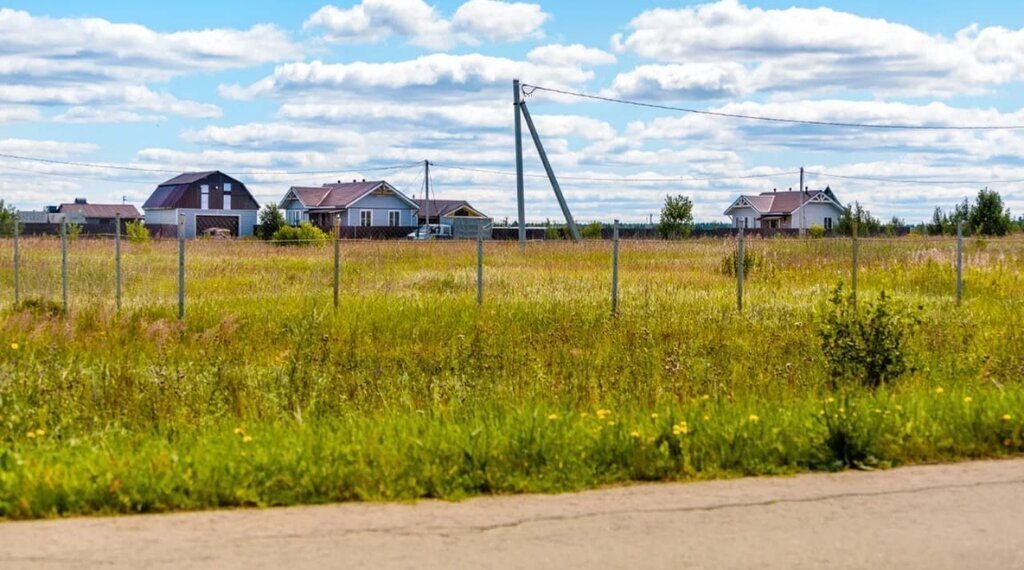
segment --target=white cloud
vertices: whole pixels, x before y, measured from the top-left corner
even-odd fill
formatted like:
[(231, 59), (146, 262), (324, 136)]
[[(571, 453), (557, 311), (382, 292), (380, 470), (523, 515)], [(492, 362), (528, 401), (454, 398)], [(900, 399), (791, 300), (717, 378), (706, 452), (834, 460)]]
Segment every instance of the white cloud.
[(527, 56), (528, 60), (537, 64), (559, 67), (612, 65), (617, 61), (615, 56), (602, 50), (578, 44), (565, 45), (561, 44), (550, 44), (532, 49)]
[(329, 64), (320, 61), (291, 63), (277, 66), (272, 74), (248, 86), (227, 85), (220, 88), (221, 94), (229, 98), (244, 99), (262, 96), (306, 96), (321, 89), (336, 95), (339, 90), (358, 93), (371, 93), (378, 98), (387, 95), (381, 90), (406, 90), (402, 95), (406, 101), (414, 92), (423, 97), (456, 99), (486, 88), (500, 87), (508, 90), (512, 78), (519, 77), (544, 84), (558, 86), (577, 85), (592, 78), (593, 72), (578, 66), (549, 66), (478, 54), (454, 55), (438, 53), (398, 62), (371, 63), (363, 62)]
[(42, 118), (42, 114), (37, 108), (26, 106), (6, 105), (0, 107), (0, 123), (27, 122), (37, 121)]
[(109, 124), (151, 122), (162, 122), (167, 120), (166, 115), (141, 113), (111, 106), (107, 107), (95, 107), (75, 106), (53, 117), (54, 122), (78, 124)]
[(629, 72), (618, 74), (606, 94), (615, 97), (626, 97), (644, 99), (709, 99), (740, 96), (748, 89), (746, 69), (740, 63), (726, 63), (700, 63), (638, 66)]
[(349, 8), (340, 8), (333, 5), (323, 6), (306, 20), (303, 28), (321, 30), (325, 40), (338, 43), (379, 43), (393, 36), (404, 37), (413, 45), (434, 49), (446, 49), (460, 43), (476, 44), (482, 41), (499, 42), (515, 41), (541, 35), (540, 29), (547, 17), (537, 4), (503, 2), (495, 0), (470, 0), (458, 8), (450, 21), (440, 15), (434, 7), (421, 0), (365, 0)]
[(71, 143), (62, 141), (9, 138), (0, 140), (0, 152), (11, 154), (51, 158), (67, 158), (71, 156), (86, 154), (98, 149), (97, 145), (89, 143)]
[[(824, 8), (761, 9), (748, 7), (735, 0), (722, 0), (716, 3), (678, 9), (654, 9), (642, 13), (630, 22), (631, 31), (627, 35), (617, 34), (612, 38), (615, 49), (655, 60), (687, 66), (699, 63), (742, 65), (747, 68), (737, 92), (773, 91), (777, 92), (863, 90), (875, 93), (940, 96), (977, 92), (1024, 78), (1024, 30), (1013, 31), (1002, 28), (967, 27), (952, 38), (927, 34), (909, 26)], [(651, 85), (658, 68), (648, 67), (645, 71)], [(681, 69), (666, 67), (661, 71), (677, 75)]]
[(471, 38), (477, 38), (491, 42), (510, 42), (541, 35), (541, 28), (548, 17), (538, 4), (504, 2), (496, 0), (470, 0), (457, 9), (452, 19), (451, 26), (455, 32), (468, 34)]

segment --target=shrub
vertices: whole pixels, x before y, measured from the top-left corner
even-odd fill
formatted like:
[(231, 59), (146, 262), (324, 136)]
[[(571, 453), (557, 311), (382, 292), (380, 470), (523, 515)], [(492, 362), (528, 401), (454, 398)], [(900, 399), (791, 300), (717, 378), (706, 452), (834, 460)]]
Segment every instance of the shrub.
[(68, 223), (66, 229), (67, 233), (67, 237), (69, 241), (76, 241), (81, 235), (84, 227), (80, 224), (72, 223)]
[(272, 239), (276, 232), (287, 225), (283, 214), (276, 204), (271, 203), (264, 206), (259, 213), (259, 222), (256, 229), (256, 236), (263, 240), (268, 240)]
[(825, 227), (816, 224), (811, 226), (808, 230), (808, 234), (811, 238), (816, 239), (822, 239), (825, 235)]
[(308, 222), (302, 222), (298, 227), (286, 226), (279, 228), (271, 237), (272, 242), (279, 245), (324, 245), (329, 239), (328, 235), (317, 227)]
[(823, 353), (834, 383), (840, 380), (855, 380), (870, 388), (875, 388), (897, 379), (907, 370), (906, 353), (906, 337), (918, 321), (882, 291), (878, 299), (862, 308), (858, 307), (854, 295), (846, 293), (841, 283), (835, 289), (821, 311), (821, 324), (820, 333)]
[(601, 239), (602, 235), (602, 224), (596, 221), (584, 226), (581, 231), (581, 236), (585, 239)]
[[(755, 270), (770, 275), (773, 269), (771, 263), (758, 253), (749, 249), (745, 249), (744, 254), (744, 278), (748, 278)], [(738, 254), (738, 250), (733, 250), (721, 260), (720, 270), (724, 275), (731, 276), (736, 276)]]
[(150, 238), (149, 231), (141, 220), (129, 221), (125, 226), (126, 236), (130, 243), (147, 243)]

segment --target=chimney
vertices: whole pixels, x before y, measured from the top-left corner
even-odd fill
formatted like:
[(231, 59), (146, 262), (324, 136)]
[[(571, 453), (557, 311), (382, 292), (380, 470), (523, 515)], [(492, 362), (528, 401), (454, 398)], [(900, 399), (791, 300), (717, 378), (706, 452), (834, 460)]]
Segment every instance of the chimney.
[(365, 184), (366, 180), (365, 178), (361, 180), (363, 181), (361, 182), (364, 182)]
[(337, 180), (337, 184), (341, 184), (341, 181), (339, 180)]
[(87, 199), (83, 197), (76, 197), (74, 201), (75, 204), (87, 204)]
[(789, 187), (788, 191), (792, 192), (792, 187)]
[(777, 188), (773, 188), (773, 193), (776, 193), (777, 192)]
[(352, 183), (356, 183), (357, 181), (358, 180), (354, 179), (353, 178)]

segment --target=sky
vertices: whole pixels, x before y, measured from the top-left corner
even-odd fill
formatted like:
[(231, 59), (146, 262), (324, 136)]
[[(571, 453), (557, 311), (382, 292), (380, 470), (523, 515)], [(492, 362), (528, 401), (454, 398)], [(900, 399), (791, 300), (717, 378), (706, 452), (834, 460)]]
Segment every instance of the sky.
[[(25, 210), (85, 198), (94, 203), (142, 203), (157, 184), (181, 171), (217, 169), (244, 181), (261, 203), (278, 202), (290, 186), (358, 179), (385, 179), (415, 198), (423, 196), (423, 160), (430, 160), (433, 196), (467, 201), (498, 220), (516, 217), (512, 82), (672, 107), (810, 121), (937, 126), (1024, 126), (1024, 10), (1007, 1), (777, 1), (657, 2), (363, 0), (330, 4), (322, 1), (104, 2), (31, 0), (0, 3), (0, 199)], [(737, 195), (798, 187), (801, 166), (811, 188), (831, 187), (843, 203), (861, 202), (877, 217), (919, 222), (988, 186), (1000, 192), (1015, 216), (1024, 213), (1024, 129), (890, 130), (753, 121), (584, 99), (537, 90), (525, 99), (577, 221), (655, 221), (667, 194), (689, 196), (699, 221), (726, 221), (722, 213)], [(524, 124), (527, 218), (560, 220), (560, 211)]]

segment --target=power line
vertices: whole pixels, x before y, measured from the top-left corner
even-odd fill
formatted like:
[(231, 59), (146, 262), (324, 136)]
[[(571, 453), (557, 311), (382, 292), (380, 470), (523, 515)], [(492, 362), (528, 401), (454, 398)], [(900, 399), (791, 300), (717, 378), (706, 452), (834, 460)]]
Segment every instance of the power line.
[[(166, 174), (180, 173), (186, 170), (175, 170), (126, 166), (110, 164), (70, 161), (17, 155), (4, 153), (0, 153), (0, 158), (4, 158), (50, 164), (127, 171)], [(421, 166), (421, 162), (373, 167), (349, 167), (329, 170), (267, 171), (234, 171), (235, 175), (296, 175), (331, 174), (354, 171), (364, 172), (375, 171), (398, 170)]]
[(641, 107), (719, 117), (758, 121), (792, 124), (848, 128), (898, 130), (943, 130), (947, 131), (960, 130), (1019, 130), (1024, 129), (1024, 125), (919, 125), (897, 124), (872, 124), (845, 122), (804, 120), (702, 110), (690, 108), (642, 102), (532, 85), (522, 84), (523, 93), (527, 96), (536, 91), (542, 91), (593, 100), (623, 104)]
[[(693, 182), (765, 178), (792, 175), (799, 171), (783, 171), (763, 174), (731, 175), (721, 175), (710, 177), (674, 177), (652, 178), (606, 177), (564, 176), (558, 176), (558, 180), (572, 180), (576, 181), (637, 183), (646, 182)], [(454, 170), (485, 173), (509, 176), (516, 176), (516, 172), (472, 167), (458, 166), (432, 162), (432, 166)], [(524, 177), (547, 179), (547, 175), (541, 174), (524, 173)]]
[(876, 177), (868, 176), (857, 176), (833, 174), (825, 172), (818, 172), (806, 171), (807, 174), (824, 177), (848, 180), (859, 181), (912, 184), (925, 185), (931, 184), (968, 185), (997, 185), (1003, 183), (1024, 183), (1024, 179), (969, 180), (935, 180), (915, 179)]

